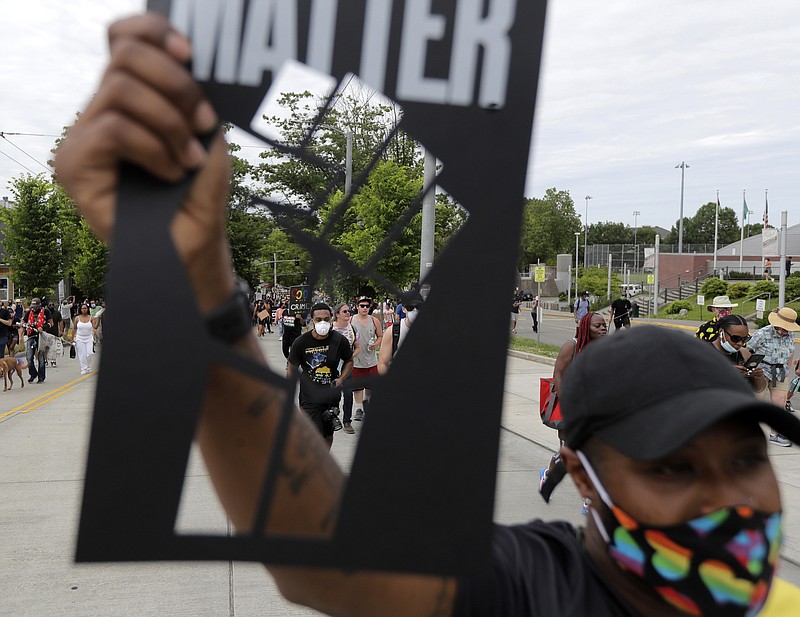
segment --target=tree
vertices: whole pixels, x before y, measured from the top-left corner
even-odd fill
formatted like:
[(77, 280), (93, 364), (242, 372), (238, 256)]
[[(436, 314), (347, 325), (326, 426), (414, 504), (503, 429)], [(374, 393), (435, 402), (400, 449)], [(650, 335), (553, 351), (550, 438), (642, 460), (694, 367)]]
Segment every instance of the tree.
[(78, 288), (88, 297), (102, 297), (104, 293), (107, 272), (109, 251), (106, 245), (96, 237), (90, 226), (83, 220), (79, 220), (75, 240), (77, 250), (73, 264), (73, 279)]
[[(716, 202), (709, 202), (700, 207), (693, 217), (684, 217), (683, 244), (713, 244), (715, 233), (715, 218)], [(739, 222), (733, 209), (722, 207), (719, 212), (718, 241), (720, 246), (736, 242), (740, 236)], [(672, 229), (666, 241), (675, 245), (678, 241), (679, 229), (678, 231), (679, 220)]]
[(761, 234), (763, 230), (763, 223), (755, 223), (753, 224), (746, 224), (744, 227), (744, 237), (746, 238), (757, 235)]
[(641, 226), (636, 231), (635, 239), (637, 244), (643, 244), (650, 245), (655, 244), (655, 237), (658, 233), (653, 227), (647, 226)]
[(36, 176), (30, 175), (16, 178), (11, 181), (11, 190), (16, 206), (0, 211), (0, 218), (5, 225), (4, 245), (17, 289), (26, 294), (44, 295), (52, 293), (62, 271), (63, 256), (60, 244), (61, 236), (59, 228), (62, 199), (54, 183), (46, 179), (42, 173)]
[(524, 208), (523, 216), (519, 265), (520, 269), (527, 269), (528, 265), (539, 261), (553, 263), (558, 253), (571, 253), (574, 249), (575, 233), (581, 230), (580, 218), (575, 211), (573, 201), (568, 191), (549, 188), (542, 198), (527, 199)]
[(588, 236), (589, 243), (594, 244), (633, 244), (633, 230), (622, 223), (606, 222), (601, 222), (589, 225)]

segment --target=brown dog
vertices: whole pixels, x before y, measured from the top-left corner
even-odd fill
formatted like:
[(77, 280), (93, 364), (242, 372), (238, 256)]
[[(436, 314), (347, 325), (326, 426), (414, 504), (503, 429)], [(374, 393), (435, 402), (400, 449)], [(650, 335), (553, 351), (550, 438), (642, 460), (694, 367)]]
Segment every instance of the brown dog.
[[(16, 372), (19, 377), (21, 385), (24, 389), (24, 380), (23, 378), (22, 367), (15, 357), (5, 357), (0, 359), (0, 372), (2, 373), (4, 381), (4, 391), (8, 390), (13, 388), (13, 373)], [(10, 380), (10, 386), (7, 384)]]

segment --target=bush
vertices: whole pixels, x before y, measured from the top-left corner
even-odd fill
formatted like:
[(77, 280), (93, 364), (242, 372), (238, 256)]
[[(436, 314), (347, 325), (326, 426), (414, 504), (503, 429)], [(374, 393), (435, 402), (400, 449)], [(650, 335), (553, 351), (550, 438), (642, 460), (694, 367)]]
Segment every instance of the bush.
[(772, 281), (762, 280), (752, 285), (751, 290), (751, 295), (764, 294), (770, 294), (774, 298), (778, 297), (779, 289), (779, 284)]
[(800, 276), (793, 275), (786, 280), (786, 284), (785, 293), (787, 302), (790, 302), (800, 297)]
[(751, 290), (752, 285), (745, 283), (733, 283), (728, 286), (728, 294), (730, 298), (735, 299), (743, 298), (749, 295)]
[(678, 314), (683, 308), (690, 312), (693, 306), (689, 301), (685, 300), (679, 300), (672, 303), (666, 307), (665, 312), (671, 315)]
[(760, 277), (757, 277), (752, 271), (748, 272), (734, 271), (728, 271), (727, 278), (731, 280), (753, 280)]
[(715, 277), (707, 279), (702, 285), (701, 290), (702, 295), (712, 297), (722, 295), (726, 295), (728, 290), (728, 283)]

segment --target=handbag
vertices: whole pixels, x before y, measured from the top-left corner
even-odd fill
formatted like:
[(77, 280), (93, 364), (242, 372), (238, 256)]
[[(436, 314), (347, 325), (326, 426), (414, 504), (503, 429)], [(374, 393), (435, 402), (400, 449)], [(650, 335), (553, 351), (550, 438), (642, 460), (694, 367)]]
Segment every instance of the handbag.
[(540, 378), (540, 397), (539, 395), (540, 407), (539, 412), (542, 423), (546, 426), (555, 429), (560, 429), (563, 423), (563, 419), (557, 395), (555, 391), (555, 384), (553, 378)]
[(76, 357), (76, 351), (75, 346), (73, 343), (70, 347), (70, 350), (69, 355), (71, 359), (75, 359)]

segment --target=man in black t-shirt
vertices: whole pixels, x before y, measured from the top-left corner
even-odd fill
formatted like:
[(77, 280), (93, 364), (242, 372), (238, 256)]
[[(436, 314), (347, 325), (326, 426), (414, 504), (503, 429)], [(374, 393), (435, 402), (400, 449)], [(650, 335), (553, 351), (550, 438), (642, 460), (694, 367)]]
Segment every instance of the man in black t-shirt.
[(0, 357), (4, 357), (7, 344), (13, 330), (13, 314), (9, 309), (4, 306), (0, 307)]
[(623, 291), (620, 297), (612, 302), (611, 307), (611, 319), (613, 320), (615, 327), (615, 331), (619, 331), (622, 327), (631, 328), (630, 315), (633, 306)]
[[(342, 384), (351, 373), (353, 365), (352, 350), (348, 341), (340, 334), (332, 330), (332, 311), (327, 304), (319, 303), (312, 306), (311, 319), (312, 330), (298, 337), (292, 345), (289, 353), (287, 377), (291, 377), (299, 367), (300, 373), (299, 405), (316, 426), (330, 447), (333, 442), (334, 423), (327, 413), (329, 409), (338, 412)], [(343, 362), (341, 373), (338, 367)]]

